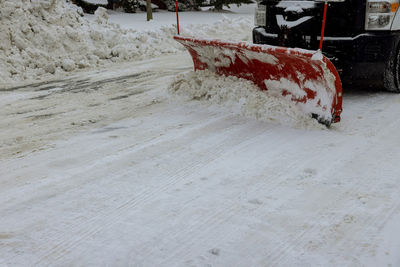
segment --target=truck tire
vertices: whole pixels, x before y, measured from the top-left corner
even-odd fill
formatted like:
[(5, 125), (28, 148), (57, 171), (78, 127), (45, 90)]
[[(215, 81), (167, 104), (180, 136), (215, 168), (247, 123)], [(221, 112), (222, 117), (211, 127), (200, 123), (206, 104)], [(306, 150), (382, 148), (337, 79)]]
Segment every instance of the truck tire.
[(385, 90), (393, 92), (400, 93), (400, 50), (398, 46), (392, 53), (387, 64), (384, 74), (384, 79), (383, 83)]

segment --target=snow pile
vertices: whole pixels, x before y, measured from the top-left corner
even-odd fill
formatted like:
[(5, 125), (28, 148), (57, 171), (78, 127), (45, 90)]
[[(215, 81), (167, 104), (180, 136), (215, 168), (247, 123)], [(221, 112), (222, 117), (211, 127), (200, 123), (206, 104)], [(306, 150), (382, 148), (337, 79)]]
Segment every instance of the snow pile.
[(155, 56), (165, 53), (175, 52), (180, 48), (170, 37), (174, 31), (173, 27), (165, 28), (151, 32), (140, 32), (123, 30), (117, 25), (106, 22), (108, 17), (105, 8), (99, 8), (96, 12), (96, 19), (91, 23), (81, 17), (75, 7), (63, 1), (30, 1), (26, 0), (18, 1), (7, 0), (0, 2), (0, 80), (4, 83), (35, 78), (48, 74), (53, 74), (64, 71), (72, 71), (78, 68), (84, 68), (98, 65), (107, 61), (118, 61), (136, 58)]
[(246, 17), (240, 17), (233, 19), (224, 16), (223, 19), (216, 23), (209, 25), (189, 25), (181, 30), (184, 36), (191, 36), (204, 38), (208, 38), (223, 39), (233, 41), (245, 41), (252, 42), (252, 34), (253, 22), (250, 18)]
[(285, 98), (273, 95), (267, 91), (261, 91), (255, 84), (250, 81), (230, 76), (219, 76), (212, 72), (206, 70), (202, 71), (192, 71), (185, 74), (178, 75), (170, 85), (168, 90), (172, 94), (176, 94), (181, 96), (186, 100), (200, 100), (228, 108), (231, 112), (259, 120), (264, 121), (274, 122), (285, 125), (304, 128), (313, 128), (324, 129), (324, 127), (308, 115), (301, 111), (301, 109), (292, 102)]
[(91, 4), (103, 5), (107, 5), (108, 3), (108, 1), (106, 0), (85, 0), (83, 1)]
[[(105, 8), (100, 8), (96, 11), (94, 21), (89, 21), (82, 17), (78, 7), (67, 2), (59, 0), (22, 0), (18, 1), (10, 0), (2, 0), (0, 6), (0, 88), (10, 83), (24, 80), (41, 79), (60, 73), (73, 71), (82, 68), (94, 67), (112, 62), (132, 60), (153, 57), (167, 53), (173, 53), (184, 50), (182, 46), (175, 42), (172, 38), (176, 31), (174, 25), (149, 31), (141, 31), (121, 29), (119, 25), (108, 22), (108, 16)], [(241, 38), (240, 30), (248, 22), (243, 21), (234, 22), (226, 18), (222, 23), (215, 25), (203, 25), (189, 26), (183, 29), (183, 33), (195, 35), (214, 36), (220, 30), (226, 36), (232, 35)], [(247, 35), (252, 31), (245, 30)]]

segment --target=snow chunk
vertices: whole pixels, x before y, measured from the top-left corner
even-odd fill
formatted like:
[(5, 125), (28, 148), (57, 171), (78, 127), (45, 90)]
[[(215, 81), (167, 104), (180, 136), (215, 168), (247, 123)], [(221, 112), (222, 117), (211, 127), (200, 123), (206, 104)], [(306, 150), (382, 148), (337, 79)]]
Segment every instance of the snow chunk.
[(107, 12), (107, 9), (103, 8), (104, 7), (99, 7), (95, 12), (95, 21), (100, 24), (104, 24), (108, 22), (109, 16)]
[(290, 12), (298, 13), (302, 13), (305, 11), (301, 8), (302, 7), (297, 5), (294, 5), (286, 7), (286, 9), (284, 11), (285, 13)]
[(64, 70), (70, 72), (68, 71), (73, 71), (75, 68), (75, 62), (73, 60), (69, 59), (64, 59), (62, 63), (62, 67)]
[(313, 55), (311, 58), (311, 60), (318, 60), (322, 61), (323, 60), (323, 56), (321, 50), (317, 50)]
[(313, 18), (312, 16), (305, 16), (295, 21), (286, 21), (283, 16), (284, 15), (276, 15), (277, 23), (279, 27), (283, 27), (284, 26), (290, 29), (296, 27), (301, 24)]

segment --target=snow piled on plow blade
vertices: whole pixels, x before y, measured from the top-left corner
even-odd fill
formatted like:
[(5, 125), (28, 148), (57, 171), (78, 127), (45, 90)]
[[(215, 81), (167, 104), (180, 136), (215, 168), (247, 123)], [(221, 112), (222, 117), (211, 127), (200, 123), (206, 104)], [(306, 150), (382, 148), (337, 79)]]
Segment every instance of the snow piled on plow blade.
[(317, 119), (321, 122), (328, 125), (332, 122), (339, 122), (342, 108), (342, 89), (340, 79), (336, 70), (332, 63), (319, 52), (264, 45), (255, 45), (243, 42), (236, 43), (214, 40), (176, 36), (173, 38), (186, 47), (192, 57), (195, 70), (203, 70), (207, 69), (221, 75), (234, 76), (252, 81), (262, 90), (268, 90), (271, 95), (282, 96), (297, 104), (302, 112)]
[(300, 110), (298, 105), (287, 99), (282, 99), (282, 97), (273, 95), (268, 91), (262, 91), (251, 81), (233, 76), (220, 76), (215, 73), (208, 70), (202, 70), (200, 71), (191, 71), (187, 73), (176, 76), (168, 89), (170, 94), (181, 96), (185, 100), (197, 100), (209, 106), (215, 104), (233, 113), (254, 119), (302, 129), (323, 129), (325, 127)]

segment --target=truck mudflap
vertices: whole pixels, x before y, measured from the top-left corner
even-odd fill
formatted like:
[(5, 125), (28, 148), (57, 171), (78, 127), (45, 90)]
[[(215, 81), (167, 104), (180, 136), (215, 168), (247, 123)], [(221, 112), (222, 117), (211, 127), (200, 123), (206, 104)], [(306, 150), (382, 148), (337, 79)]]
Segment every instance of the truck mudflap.
[(182, 44), (189, 52), (192, 57), (195, 70), (203, 70), (207, 69), (221, 75), (234, 76), (252, 81), (262, 90), (267, 90), (274, 95), (278, 95), (289, 99), (299, 106), (302, 112), (306, 113), (315, 118), (320, 122), (327, 125), (340, 121), (340, 116), (342, 109), (342, 87), (339, 75), (333, 64), (320, 52), (294, 48), (289, 48), (266, 45), (257, 45), (244, 42), (230, 42), (212, 39), (202, 39), (190, 37), (174, 36), (175, 40)]

